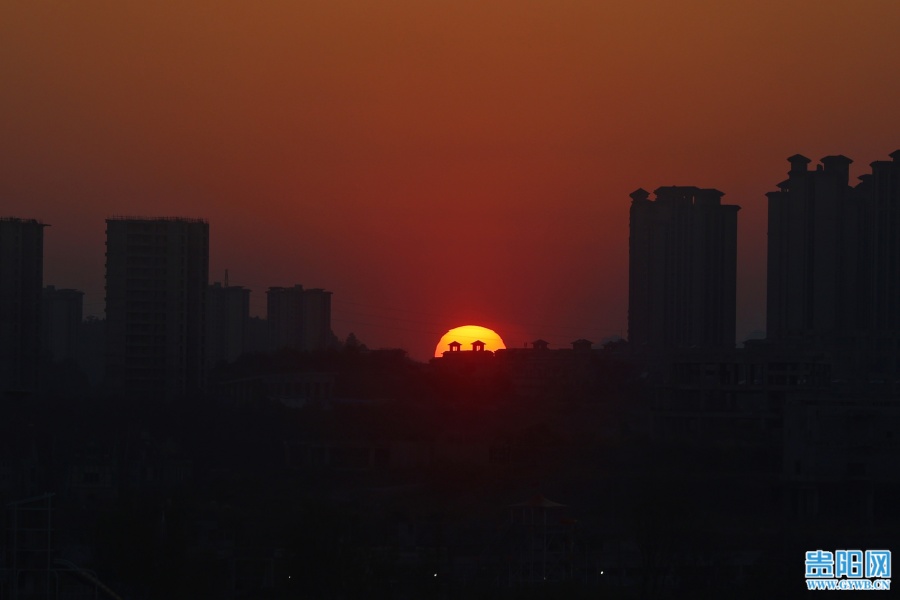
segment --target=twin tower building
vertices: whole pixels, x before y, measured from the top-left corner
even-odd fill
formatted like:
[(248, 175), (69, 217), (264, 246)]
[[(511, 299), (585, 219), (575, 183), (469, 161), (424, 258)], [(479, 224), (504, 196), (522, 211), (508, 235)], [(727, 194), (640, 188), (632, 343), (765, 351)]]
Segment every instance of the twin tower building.
[[(855, 186), (849, 183), (849, 157), (828, 155), (813, 169), (807, 157), (792, 155), (787, 179), (777, 184), (778, 190), (768, 193), (767, 287), (767, 343), (823, 350), (858, 373), (865, 371), (868, 377), (900, 373), (900, 150), (890, 154), (891, 161), (876, 161)], [(640, 189), (631, 194), (629, 252), (629, 346), (640, 355), (660, 357), (689, 348), (713, 350), (735, 347), (737, 206), (721, 204), (722, 191), (692, 187), (660, 187), (651, 201), (649, 193)]]
[[(288, 347), (300, 350), (317, 350), (331, 343), (331, 291), (298, 287), (270, 287), (267, 293), (268, 316), (262, 336), (252, 336), (249, 309), (250, 290), (239, 286), (209, 285), (209, 223), (202, 219), (121, 217), (107, 219), (106, 259), (105, 386), (112, 393), (155, 398), (177, 398), (204, 389), (207, 371), (220, 361), (232, 361), (247, 351), (270, 351)], [(47, 329), (46, 315), (42, 320), (42, 301), (53, 288), (42, 289), (44, 224), (34, 220), (0, 218), (0, 394), (37, 392), (41, 364), (54, 359), (42, 345), (42, 331)], [(80, 291), (75, 323), (81, 325)]]

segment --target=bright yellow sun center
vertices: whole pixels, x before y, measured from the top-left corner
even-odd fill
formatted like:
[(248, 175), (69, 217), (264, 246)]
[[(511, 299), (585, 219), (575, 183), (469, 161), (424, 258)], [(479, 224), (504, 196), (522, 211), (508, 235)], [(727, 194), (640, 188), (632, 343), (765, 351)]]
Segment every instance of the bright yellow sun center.
[(435, 349), (435, 357), (441, 357), (444, 352), (450, 350), (450, 344), (457, 341), (461, 346), (461, 351), (468, 351), (473, 349), (472, 344), (477, 341), (483, 342), (485, 350), (491, 351), (507, 348), (499, 335), (491, 329), (475, 325), (464, 325), (466, 326), (457, 327), (450, 330), (442, 336)]

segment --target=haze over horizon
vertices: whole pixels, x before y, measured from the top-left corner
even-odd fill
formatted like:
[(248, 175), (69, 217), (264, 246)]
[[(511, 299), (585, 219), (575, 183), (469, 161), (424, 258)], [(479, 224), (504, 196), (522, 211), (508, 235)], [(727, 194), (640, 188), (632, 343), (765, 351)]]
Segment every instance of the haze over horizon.
[(765, 327), (766, 193), (785, 177), (788, 156), (799, 152), (815, 161), (837, 153), (852, 158), (851, 179), (899, 148), (900, 3), (872, 0), (850, 7), (840, 2), (759, 2), (740, 7), (718, 2), (498, 2), (334, 1), (252, 3), (193, 1), (183, 3), (7, 3), (0, 21), (0, 120), (0, 215), (39, 219), (52, 226), (45, 233), (44, 284), (84, 289), (86, 315), (104, 314), (104, 219), (113, 215), (202, 217), (210, 221), (210, 279), (252, 288), (252, 313), (264, 316), (266, 288), (299, 284), (333, 291), (333, 329), (341, 340), (351, 332), (370, 347), (403, 347), (416, 359), (428, 358), (441, 335), (452, 327), (473, 322), (496, 330), (511, 348), (541, 337), (559, 348), (577, 339), (627, 335), (628, 193), (668, 185), (711, 187), (724, 191), (723, 203), (741, 205), (738, 217), (738, 340)]

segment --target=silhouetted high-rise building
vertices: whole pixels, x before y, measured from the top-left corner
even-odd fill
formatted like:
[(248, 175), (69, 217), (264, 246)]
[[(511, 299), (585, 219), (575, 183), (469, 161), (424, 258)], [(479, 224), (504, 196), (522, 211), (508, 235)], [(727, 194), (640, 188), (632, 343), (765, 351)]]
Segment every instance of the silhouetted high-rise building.
[(247, 331), (249, 320), (250, 290), (240, 286), (223, 286), (217, 282), (208, 287), (207, 306), (207, 360), (210, 367), (214, 366), (221, 362), (233, 362), (248, 349)]
[(788, 158), (791, 165), (787, 180), (778, 184), (780, 190), (768, 194), (767, 339), (780, 341), (805, 339), (832, 340), (842, 330), (853, 329), (852, 321), (856, 320), (858, 253), (859, 202), (853, 189), (848, 183), (850, 159), (843, 156), (830, 156), (823, 159), (823, 166), (811, 171), (806, 167), (811, 160), (799, 154)]
[(43, 229), (45, 225), (33, 219), (0, 218), (0, 393), (34, 392), (37, 385), (38, 364), (40, 359), (42, 278), (43, 274)]
[(304, 328), (302, 340), (304, 348), (310, 350), (325, 349), (330, 343), (332, 338), (331, 323), (331, 292), (318, 288), (305, 290), (303, 313)]
[(270, 351), (270, 335), (267, 318), (259, 317), (249, 317), (247, 324), (245, 339), (245, 353), (264, 353)]
[(737, 206), (721, 204), (722, 191), (689, 186), (658, 187), (655, 200), (650, 200), (648, 191), (640, 189), (631, 194), (629, 253), (629, 345), (635, 352), (648, 353), (692, 347), (706, 348), (733, 347), (735, 341)]
[(304, 290), (300, 284), (289, 288), (281, 287), (270, 287), (267, 293), (267, 313), (270, 335), (270, 349), (276, 351), (284, 347), (307, 351), (323, 349), (327, 347), (331, 339), (331, 293), (322, 289), (312, 289)]
[(208, 282), (209, 226), (205, 220), (178, 218), (111, 218), (107, 220), (106, 297), (107, 381), (113, 390), (150, 398), (175, 398), (203, 388), (205, 375), (206, 301)]
[(83, 292), (75, 289), (58, 289), (53, 286), (46, 286), (43, 291), (42, 338), (43, 353), (52, 362), (68, 360), (75, 361), (79, 358), (80, 346), (79, 340), (83, 316)]
[(890, 154), (892, 161), (876, 161), (871, 163), (872, 174), (860, 176), (861, 183), (856, 187), (857, 195), (864, 200), (859, 220), (859, 233), (861, 245), (857, 253), (858, 285), (863, 291), (863, 298), (857, 308), (860, 315), (860, 328), (878, 334), (889, 332), (893, 336), (900, 334), (900, 149)]
[(839, 362), (853, 365), (851, 374), (899, 372), (900, 310), (900, 150), (890, 155), (893, 161), (873, 161), (871, 174), (862, 175), (856, 187), (849, 184), (850, 159), (841, 155), (824, 157), (814, 170), (807, 168), (811, 160), (799, 154), (789, 157), (790, 169), (787, 179), (778, 184), (779, 191), (768, 193), (767, 337), (769, 341), (814, 344), (836, 350)]

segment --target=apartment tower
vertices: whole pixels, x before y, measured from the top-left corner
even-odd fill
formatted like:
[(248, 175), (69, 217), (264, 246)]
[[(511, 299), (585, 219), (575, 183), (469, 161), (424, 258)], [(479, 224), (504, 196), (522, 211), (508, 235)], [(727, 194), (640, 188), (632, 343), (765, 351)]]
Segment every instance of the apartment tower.
[(32, 393), (36, 391), (41, 350), (41, 306), (43, 270), (43, 229), (45, 225), (36, 220), (7, 217), (0, 219), (0, 393), (7, 394)]
[(246, 352), (249, 346), (248, 339), (250, 296), (251, 291), (241, 286), (231, 286), (227, 284), (215, 283), (208, 287), (207, 304), (207, 365), (213, 367), (222, 363), (230, 363)]
[(304, 289), (301, 284), (290, 287), (270, 287), (267, 293), (267, 314), (269, 329), (269, 342), (270, 350), (275, 351), (285, 348), (290, 348), (305, 351), (321, 350), (327, 347), (331, 338), (331, 292), (321, 289)]
[(205, 370), (205, 328), (208, 279), (209, 225), (205, 220), (180, 218), (138, 218), (117, 217), (107, 219), (106, 263), (107, 381), (113, 391), (150, 399), (174, 399), (203, 389)]
[(735, 338), (737, 216), (739, 206), (721, 204), (722, 191), (689, 186), (672, 186), (655, 189), (655, 200), (651, 200), (649, 192), (640, 189), (631, 194), (629, 253), (629, 307), (628, 322), (630, 347), (637, 353), (650, 354), (688, 348), (734, 348)]
[(810, 159), (798, 154), (788, 158), (790, 165), (787, 179), (777, 184), (778, 190), (768, 193), (767, 336), (770, 342), (812, 345), (835, 352), (841, 363), (854, 365), (851, 370), (838, 375), (876, 380), (900, 374), (900, 200), (900, 150), (890, 154), (892, 160), (871, 162), (871, 173), (860, 175), (858, 185), (850, 185), (849, 170), (852, 160), (842, 155), (824, 157), (814, 169), (809, 168)]

